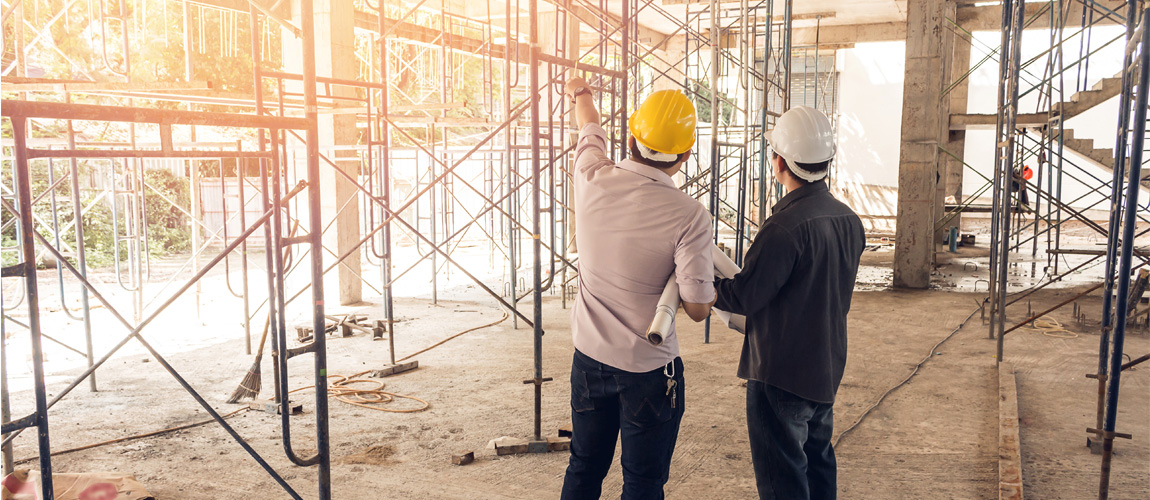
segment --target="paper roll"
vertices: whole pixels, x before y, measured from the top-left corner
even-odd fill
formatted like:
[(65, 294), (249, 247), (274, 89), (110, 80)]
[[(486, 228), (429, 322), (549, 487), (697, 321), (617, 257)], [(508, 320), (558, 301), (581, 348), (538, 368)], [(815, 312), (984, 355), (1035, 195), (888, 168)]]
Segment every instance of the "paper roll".
[(647, 341), (655, 346), (661, 345), (668, 335), (673, 326), (676, 313), (680, 303), (679, 288), (673, 273), (667, 283), (656, 307), (655, 315), (646, 333)]
[[(672, 273), (656, 306), (655, 315), (646, 333), (646, 338), (651, 345), (658, 346), (664, 342), (674, 324), (674, 319), (681, 301), (676, 276)], [(712, 244), (712, 254), (716, 275), (723, 278), (731, 278), (739, 272), (740, 268), (720, 249)], [(746, 333), (746, 316), (732, 314), (718, 309), (714, 309), (715, 316), (730, 328), (742, 333)]]
[(717, 245), (712, 245), (712, 252), (713, 262), (715, 269), (715, 274), (722, 278), (732, 278), (741, 270), (738, 265), (733, 262)]
[[(713, 244), (712, 249), (713, 262), (716, 276), (727, 279), (733, 278), (741, 269), (720, 249)], [(714, 309), (716, 316), (725, 324), (730, 328), (744, 334), (746, 333), (746, 317), (742, 315), (738, 315), (716, 309)]]

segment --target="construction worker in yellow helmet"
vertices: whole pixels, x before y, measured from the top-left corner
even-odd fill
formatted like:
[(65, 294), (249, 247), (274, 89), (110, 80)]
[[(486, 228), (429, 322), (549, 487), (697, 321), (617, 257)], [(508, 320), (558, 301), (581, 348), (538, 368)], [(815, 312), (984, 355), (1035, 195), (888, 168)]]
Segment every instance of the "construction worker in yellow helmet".
[(644, 338), (666, 284), (674, 276), (686, 314), (697, 323), (706, 318), (715, 299), (710, 213), (697, 201), (678, 189), (672, 179), (689, 157), (695, 138), (696, 112), (690, 101), (679, 91), (652, 92), (628, 118), (630, 157), (615, 163), (608, 155), (608, 134), (600, 125), (596, 93), (583, 78), (572, 78), (564, 90), (571, 101), (579, 134), (572, 171), (575, 194), (574, 207), (579, 258), (579, 290), (572, 313), (571, 330), (575, 349), (571, 372), (572, 444), (561, 499), (599, 499), (603, 479), (611, 466), (618, 437), (622, 436), (623, 499), (662, 498), (685, 404), (683, 369), (677, 336), (671, 328), (660, 346), (653, 345)]

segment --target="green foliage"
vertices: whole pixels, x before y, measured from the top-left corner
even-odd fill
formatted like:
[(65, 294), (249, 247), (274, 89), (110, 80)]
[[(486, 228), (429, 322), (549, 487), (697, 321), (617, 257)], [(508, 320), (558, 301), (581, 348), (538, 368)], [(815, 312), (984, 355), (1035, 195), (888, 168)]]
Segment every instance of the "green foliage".
[[(711, 103), (712, 97), (712, 93), (709, 82), (703, 80), (699, 81), (693, 81), (690, 83), (691, 93), (688, 95), (696, 108), (699, 121), (709, 123), (711, 119), (712, 108)], [(729, 125), (735, 109), (733, 105), (729, 102), (722, 100), (723, 94), (720, 94), (718, 118), (721, 126)]]
[[(145, 209), (147, 221), (147, 247), (151, 256), (162, 256), (189, 251), (191, 247), (187, 216), (167, 200), (186, 208), (190, 202), (190, 186), (187, 178), (176, 176), (165, 170), (149, 170), (145, 174), (148, 189), (145, 195)], [(47, 162), (32, 162), (31, 177), (33, 197), (44, 194), (40, 202), (33, 206), (36, 230), (76, 264), (74, 214), (70, 184), (67, 179), (55, 188), (56, 210), (53, 215), (52, 195), (46, 192), (51, 184)], [(114, 221), (109, 194), (85, 190), (81, 195), (81, 207), (87, 207), (82, 218), (86, 261), (89, 268), (101, 268), (115, 263), (116, 240), (115, 233), (117, 229), (120, 235), (128, 234), (122, 196)], [(0, 241), (6, 250), (2, 254), (3, 266), (17, 263), (17, 252), (13, 249), (18, 243), (17, 225), (13, 224), (0, 233)], [(68, 174), (67, 162), (57, 162), (52, 175), (55, 181)], [(12, 185), (12, 169), (5, 169), (0, 177), (6, 185)], [(88, 164), (80, 162), (80, 177), (86, 177), (93, 173)], [(14, 216), (5, 210), (0, 216), (0, 221), (6, 225)], [(127, 246), (122, 240), (119, 249), (121, 259), (127, 259)], [(57, 244), (53, 221), (60, 227), (59, 237), (61, 244)]]
[[(147, 221), (148, 247), (151, 254), (157, 256), (186, 252), (191, 249), (191, 240), (189, 228), (190, 219), (175, 206), (190, 207), (190, 182), (188, 178), (174, 175), (166, 170), (150, 170), (145, 173), (145, 179), (148, 186), (145, 209)], [(154, 193), (158, 191), (164, 197), (162, 198)]]
[[(38, 33), (28, 26), (24, 27), (25, 43), (30, 43), (34, 37), (45, 36), (51, 38), (31, 48), (27, 58), (27, 76), (63, 79), (89, 79), (97, 81), (122, 81), (129, 74), (132, 82), (169, 82), (187, 80), (208, 80), (218, 91), (250, 93), (253, 89), (250, 22), (247, 14), (235, 14), (194, 3), (187, 7), (187, 23), (181, 3), (129, 0), (125, 4), (125, 24), (108, 18), (101, 30), (98, 8), (106, 8), (109, 16), (119, 17), (117, 2), (77, 2), (70, 0), (40, 0), (24, 4), (20, 12), (31, 27), (48, 26), (45, 34)], [(278, 68), (281, 63), (281, 31), (276, 23), (265, 23), (262, 56), (268, 66)], [(15, 43), (4, 43), (2, 58), (5, 67), (15, 60)], [(11, 42), (16, 38), (16, 14), (4, 26), (4, 39)], [(126, 58), (122, 24), (128, 25)], [(55, 17), (66, 5), (68, 14), (62, 18)], [(186, 62), (190, 62), (192, 74), (187, 76)], [(177, 103), (164, 103), (159, 107), (176, 107)], [(184, 25), (191, 31), (184, 37)], [(190, 42), (185, 52), (185, 39)]]

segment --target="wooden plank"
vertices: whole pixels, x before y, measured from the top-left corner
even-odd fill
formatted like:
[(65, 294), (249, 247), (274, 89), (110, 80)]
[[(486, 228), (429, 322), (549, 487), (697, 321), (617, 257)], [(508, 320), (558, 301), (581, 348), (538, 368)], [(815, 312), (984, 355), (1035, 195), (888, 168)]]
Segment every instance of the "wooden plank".
[(388, 365), (378, 370), (373, 370), (370, 375), (377, 378), (386, 377), (394, 375), (416, 369), (419, 365), (417, 360), (412, 360), (414, 361), (402, 362), (392, 365)]
[(1023, 500), (1023, 487), (1021, 461), (1021, 448), (1019, 436), (1019, 424), (1016, 376), (1013, 367), (1010, 363), (1000, 362), (998, 366), (999, 370), (999, 414), (1000, 418), (999, 433), (999, 492), (998, 499), (1003, 500)]

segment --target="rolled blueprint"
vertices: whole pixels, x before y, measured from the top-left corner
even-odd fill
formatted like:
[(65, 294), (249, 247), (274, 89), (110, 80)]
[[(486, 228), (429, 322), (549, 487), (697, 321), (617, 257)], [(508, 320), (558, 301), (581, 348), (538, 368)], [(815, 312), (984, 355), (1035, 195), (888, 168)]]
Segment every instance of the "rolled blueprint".
[[(712, 245), (712, 254), (715, 271), (716, 276), (727, 279), (732, 278), (741, 270), (719, 247)], [(742, 315), (733, 314), (718, 309), (714, 309), (716, 316), (725, 324), (730, 328), (744, 334), (746, 333), (746, 317)]]
[(733, 262), (717, 245), (713, 245), (711, 250), (712, 252), (713, 263), (715, 268), (715, 274), (720, 277), (727, 279), (731, 278), (741, 270), (738, 265)]
[(661, 345), (673, 326), (675, 316), (680, 304), (679, 288), (673, 273), (667, 283), (656, 307), (655, 315), (646, 333), (646, 337), (649, 343), (655, 346)]
[[(661, 295), (655, 311), (655, 315), (646, 333), (646, 338), (651, 345), (658, 346), (662, 344), (673, 326), (675, 316), (681, 301), (676, 277), (673, 272)], [(719, 247), (712, 245), (712, 253), (716, 276), (724, 278), (731, 278), (741, 270)], [(746, 316), (732, 314), (728, 312), (714, 309), (716, 316), (730, 328), (745, 334)]]

